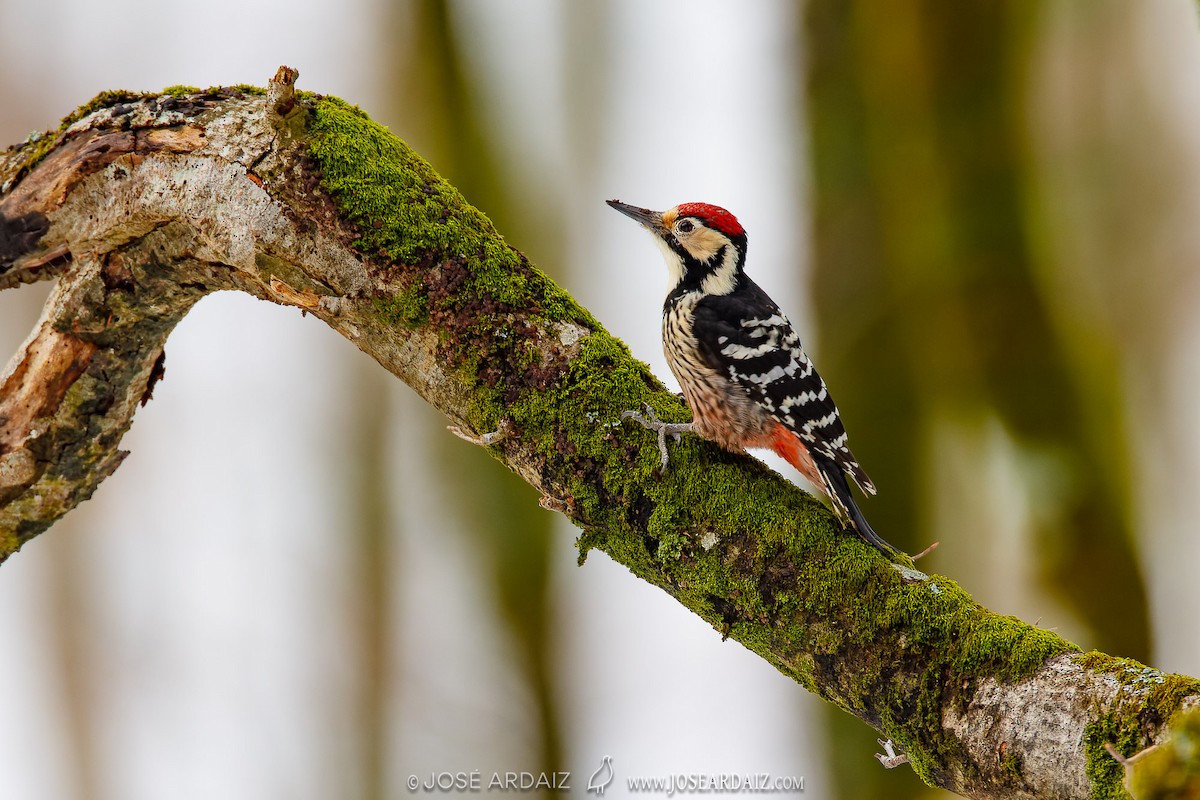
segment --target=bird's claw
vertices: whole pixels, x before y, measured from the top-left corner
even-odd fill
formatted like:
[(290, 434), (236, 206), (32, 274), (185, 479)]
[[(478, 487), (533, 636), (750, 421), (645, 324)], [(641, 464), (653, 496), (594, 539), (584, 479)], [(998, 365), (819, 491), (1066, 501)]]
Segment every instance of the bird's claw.
[(909, 758), (907, 754), (895, 750), (894, 743), (889, 739), (877, 739), (878, 744), (885, 749), (885, 753), (876, 753), (875, 756), (886, 769), (892, 769), (908, 762)]
[(476, 436), (456, 425), (448, 425), (446, 429), (457, 437), (475, 445), (485, 447), (493, 445), (505, 438), (507, 434), (507, 430), (506, 421), (502, 420), (497, 429), (497, 430)]
[(675, 425), (661, 421), (650, 404), (643, 403), (644, 414), (632, 410), (622, 411), (621, 420), (633, 419), (647, 429), (655, 431), (664, 435), (672, 435), (677, 442), (681, 440), (680, 432), (674, 429)]
[(667, 436), (671, 436), (677, 443), (681, 441), (681, 433), (691, 430), (691, 423), (667, 423), (660, 420), (652, 407), (647, 403), (643, 403), (644, 414), (631, 410), (623, 411), (620, 416), (621, 420), (632, 419), (647, 429), (656, 432), (658, 439), (658, 445), (661, 457), (661, 463), (660, 474), (665, 474), (669, 463), (669, 456), (666, 443)]

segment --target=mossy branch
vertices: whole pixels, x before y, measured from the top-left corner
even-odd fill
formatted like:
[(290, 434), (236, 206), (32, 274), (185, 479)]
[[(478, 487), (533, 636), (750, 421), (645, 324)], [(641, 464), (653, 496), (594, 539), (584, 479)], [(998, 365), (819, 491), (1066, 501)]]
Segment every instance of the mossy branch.
[(0, 561), (84, 499), (121, 463), (120, 439), (163, 371), (163, 348), (169, 332), (200, 297), (229, 288), (310, 312), (376, 359), (543, 494), (543, 505), (562, 512), (581, 528), (580, 551), (601, 550), (806, 687), (888, 735), (924, 780), (974, 798), (1121, 796), (1122, 766), (1104, 750), (1110, 744), (1127, 756), (1159, 741), (1170, 718), (1200, 700), (1200, 682), (1076, 648), (1050, 632), (989, 612), (943, 576), (907, 580), (806, 494), (756, 462), (689, 437), (672, 449), (672, 469), (662, 477), (653, 435), (618, 423), (620, 412), (649, 403), (664, 420), (686, 420), (688, 411), (585, 310), (503, 240), (489, 221), (399, 140), (342, 100), (293, 92), (294, 71), (282, 69), (266, 92), (243, 86), (201, 91), (178, 86), (158, 94), (106, 93), (68, 117), (60, 128), (0, 153), (0, 289), (49, 278), (59, 281), (34, 332), (0, 379)]

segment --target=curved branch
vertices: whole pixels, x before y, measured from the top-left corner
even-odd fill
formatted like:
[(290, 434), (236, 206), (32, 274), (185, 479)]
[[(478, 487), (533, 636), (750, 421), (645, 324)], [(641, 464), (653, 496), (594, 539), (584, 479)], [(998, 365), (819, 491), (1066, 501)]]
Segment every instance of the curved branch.
[(838, 526), (823, 506), (752, 459), (734, 456), (692, 437), (673, 448), (671, 472), (662, 477), (653, 435), (618, 423), (620, 413), (648, 402), (663, 419), (685, 419), (686, 411), (619, 341), (500, 237), (489, 221), (399, 140), (338, 99), (293, 93), (294, 71), (281, 69), (267, 92), (237, 88), (141, 96), (105, 94), (67, 119), (59, 130), (0, 154), (0, 288), (56, 277), (59, 282), (36, 329), (0, 379), (0, 560), (90, 495), (124, 458), (118, 442), (163, 371), (163, 346), (174, 324), (205, 294), (230, 288), (312, 313), (414, 388), (456, 426), (543, 493), (543, 505), (562, 512), (581, 528), (580, 553), (599, 548), (812, 691), (885, 733), (925, 781), (974, 797), (1081, 797), (1120, 790), (1121, 765), (1104, 751), (1109, 744), (1126, 756), (1162, 739), (1165, 725), (1181, 708), (1200, 703), (1200, 682), (1076, 648), (1054, 634), (986, 611), (949, 579), (900, 572)]

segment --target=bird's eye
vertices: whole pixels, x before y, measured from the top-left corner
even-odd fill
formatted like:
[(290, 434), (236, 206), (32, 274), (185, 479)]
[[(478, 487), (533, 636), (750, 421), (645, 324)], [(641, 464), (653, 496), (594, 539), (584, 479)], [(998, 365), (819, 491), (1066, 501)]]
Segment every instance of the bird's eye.
[(694, 223), (686, 219), (679, 222), (676, 227), (677, 231), (684, 234), (692, 232), (694, 229)]

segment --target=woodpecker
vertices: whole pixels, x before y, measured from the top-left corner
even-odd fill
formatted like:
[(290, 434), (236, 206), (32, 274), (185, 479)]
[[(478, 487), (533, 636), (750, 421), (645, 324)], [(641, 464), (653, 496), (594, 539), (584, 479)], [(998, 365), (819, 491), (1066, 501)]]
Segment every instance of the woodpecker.
[(846, 476), (850, 476), (865, 494), (875, 494), (876, 488), (849, 449), (843, 422), (824, 382), (801, 347), (800, 339), (778, 305), (744, 272), (748, 236), (734, 215), (722, 208), (704, 203), (685, 203), (660, 213), (609, 199), (609, 206), (638, 222), (653, 235), (665, 258), (669, 279), (662, 324), (664, 352), (694, 417), (691, 423), (663, 423), (646, 407), (647, 416), (629, 410), (623, 415), (658, 433), (664, 470), (667, 464), (666, 437), (692, 431), (732, 452), (743, 453), (749, 448), (772, 449), (829, 497), (837, 518), (890, 559), (898, 552), (871, 529), (854, 500)]

